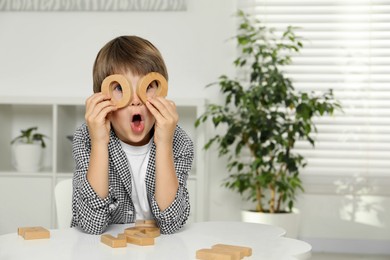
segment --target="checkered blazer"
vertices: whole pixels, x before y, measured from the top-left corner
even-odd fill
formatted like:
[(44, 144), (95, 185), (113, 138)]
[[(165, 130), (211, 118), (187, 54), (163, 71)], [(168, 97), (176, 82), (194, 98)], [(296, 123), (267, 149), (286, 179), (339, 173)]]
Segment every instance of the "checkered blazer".
[[(109, 195), (103, 199), (98, 196), (92, 188), (86, 178), (91, 150), (91, 142), (87, 126), (85, 123), (75, 131), (73, 142), (73, 155), (76, 165), (73, 182), (72, 216), (71, 227), (77, 226), (86, 232), (92, 234), (99, 234), (103, 233), (109, 224), (130, 223), (135, 222), (135, 211), (132, 199), (132, 179), (130, 169), (127, 158), (115, 133), (111, 129), (110, 140), (108, 145), (109, 155)], [(170, 206), (163, 211), (160, 210), (155, 199), (155, 164), (156, 148), (154, 142), (151, 148), (149, 161), (147, 166), (146, 183), (147, 195), (152, 213), (160, 229), (162, 234), (170, 234), (175, 232), (181, 228), (187, 220), (190, 212), (189, 196), (186, 184), (191, 167), (194, 155), (193, 143), (186, 133), (177, 125), (174, 135), (173, 147), (174, 159), (174, 163), (179, 183), (179, 187), (174, 200)]]

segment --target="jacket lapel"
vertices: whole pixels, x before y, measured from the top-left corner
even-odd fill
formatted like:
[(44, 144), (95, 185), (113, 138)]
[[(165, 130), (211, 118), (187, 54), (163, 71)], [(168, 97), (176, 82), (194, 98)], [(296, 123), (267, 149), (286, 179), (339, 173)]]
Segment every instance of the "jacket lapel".
[(155, 192), (155, 165), (156, 147), (153, 141), (153, 143), (150, 152), (150, 154), (147, 168), (146, 177), (145, 179), (147, 192), (149, 199), (149, 201), (154, 196)]
[[(125, 189), (131, 198), (132, 191), (131, 174), (130, 169), (127, 158), (124, 151), (123, 150), (119, 140), (113, 130), (111, 130), (110, 136), (110, 140), (108, 148), (109, 150), (110, 165), (110, 169), (114, 168), (123, 183), (123, 185)], [(111, 178), (115, 178), (115, 176), (111, 176), (114, 174), (110, 172), (110, 179), (111, 181)]]

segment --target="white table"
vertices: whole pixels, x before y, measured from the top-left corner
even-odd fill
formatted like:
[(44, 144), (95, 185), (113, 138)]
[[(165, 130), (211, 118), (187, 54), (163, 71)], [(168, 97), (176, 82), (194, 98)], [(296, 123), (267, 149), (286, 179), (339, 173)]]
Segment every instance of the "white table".
[[(155, 240), (155, 245), (143, 247), (130, 244), (125, 248), (112, 248), (100, 242), (100, 235), (88, 235), (75, 228), (67, 229), (50, 230), (52, 238), (39, 240), (26, 240), (14, 233), (0, 236), (0, 259), (13, 260), (29, 259), (50, 260), (54, 259), (75, 260), (86, 260), (91, 259), (95, 260), (108, 259), (145, 260), (178, 260), (195, 259), (195, 254), (198, 249), (205, 248), (211, 248), (212, 245), (220, 243), (251, 247), (253, 252), (252, 256), (243, 259), (268, 259), (306, 259), (310, 257), (311, 246), (306, 242), (283, 237), (284, 230), (277, 227), (259, 224), (238, 222), (203, 222), (186, 225), (179, 233), (171, 235), (162, 235)], [(116, 236), (126, 228), (132, 226), (132, 225), (113, 225), (105, 232)]]

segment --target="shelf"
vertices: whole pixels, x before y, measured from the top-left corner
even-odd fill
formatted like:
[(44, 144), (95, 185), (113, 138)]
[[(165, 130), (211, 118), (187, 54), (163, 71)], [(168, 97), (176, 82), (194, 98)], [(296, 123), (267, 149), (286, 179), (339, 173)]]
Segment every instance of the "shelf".
[[(2, 134), (0, 138), (0, 146), (2, 151), (2, 155), (0, 158), (0, 171), (8, 171), (14, 168), (12, 164), (12, 147), (10, 143), (14, 138), (20, 134), (20, 130), (28, 128), (33, 126), (37, 126), (39, 131), (50, 137), (53, 135), (53, 126), (52, 122), (53, 114), (52, 106), (37, 104), (32, 106), (23, 104), (0, 104), (0, 119), (2, 123), (0, 129)], [(52, 138), (45, 140), (47, 144), (47, 149), (44, 150), (43, 159), (43, 168), (52, 168)]]
[(26, 172), (8, 171), (1, 171), (0, 173), (0, 177), (12, 177), (25, 178), (23, 177), (32, 178), (52, 178), (53, 174), (52, 172)]

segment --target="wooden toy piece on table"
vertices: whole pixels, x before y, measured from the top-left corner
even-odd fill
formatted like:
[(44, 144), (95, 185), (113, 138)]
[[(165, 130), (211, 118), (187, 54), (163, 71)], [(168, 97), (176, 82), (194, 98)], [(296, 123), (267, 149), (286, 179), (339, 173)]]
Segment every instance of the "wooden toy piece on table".
[(123, 235), (127, 237), (127, 242), (130, 243), (142, 246), (153, 245), (154, 245), (154, 238), (160, 236), (160, 229), (153, 223), (138, 222), (135, 227), (126, 228)]
[(119, 236), (116, 238), (109, 234), (103, 234), (101, 237), (101, 242), (113, 248), (117, 248), (126, 247), (127, 245), (127, 243), (126, 238), (121, 237)]
[(238, 258), (234, 253), (230, 252), (214, 251), (216, 250), (210, 249), (201, 249), (196, 252), (196, 259), (203, 260), (238, 260), (240, 259), (238, 255)]
[(201, 249), (196, 251), (196, 259), (203, 260), (238, 260), (242, 259), (246, 256), (251, 256), (252, 254), (252, 249), (248, 247), (239, 246), (233, 245), (219, 244), (215, 244), (217, 245), (213, 245), (211, 249)]
[(136, 233), (131, 235), (125, 234), (119, 234), (118, 237), (125, 238), (127, 242), (128, 243), (140, 246), (148, 246), (153, 245), (155, 244), (154, 239), (154, 238), (142, 233)]
[(40, 226), (36, 226), (38, 227), (19, 227), (18, 230), (18, 235), (22, 236), (25, 240), (44, 239), (49, 239), (50, 237), (50, 231)]
[(119, 236), (116, 238), (110, 235), (102, 235), (100, 241), (112, 247), (126, 247), (126, 244), (129, 243), (136, 245), (143, 246), (147, 246), (154, 245), (156, 237), (160, 236), (160, 230), (157, 226), (155, 221), (151, 220), (141, 220), (136, 222), (134, 227), (126, 228), (123, 233), (117, 235)]
[(124, 233), (127, 235), (132, 235), (136, 234), (141, 233), (154, 238), (160, 236), (160, 229), (156, 227), (132, 227), (124, 230)]
[(156, 222), (154, 221), (156, 220), (137, 220), (135, 223), (135, 227), (155, 227), (156, 229), (157, 225)]
[(251, 256), (252, 254), (252, 250), (250, 247), (246, 247), (233, 245), (219, 244), (217, 244), (212, 246), (212, 249), (217, 250), (215, 249), (220, 249), (230, 251), (235, 251), (240, 253), (240, 257), (242, 258), (246, 256)]

